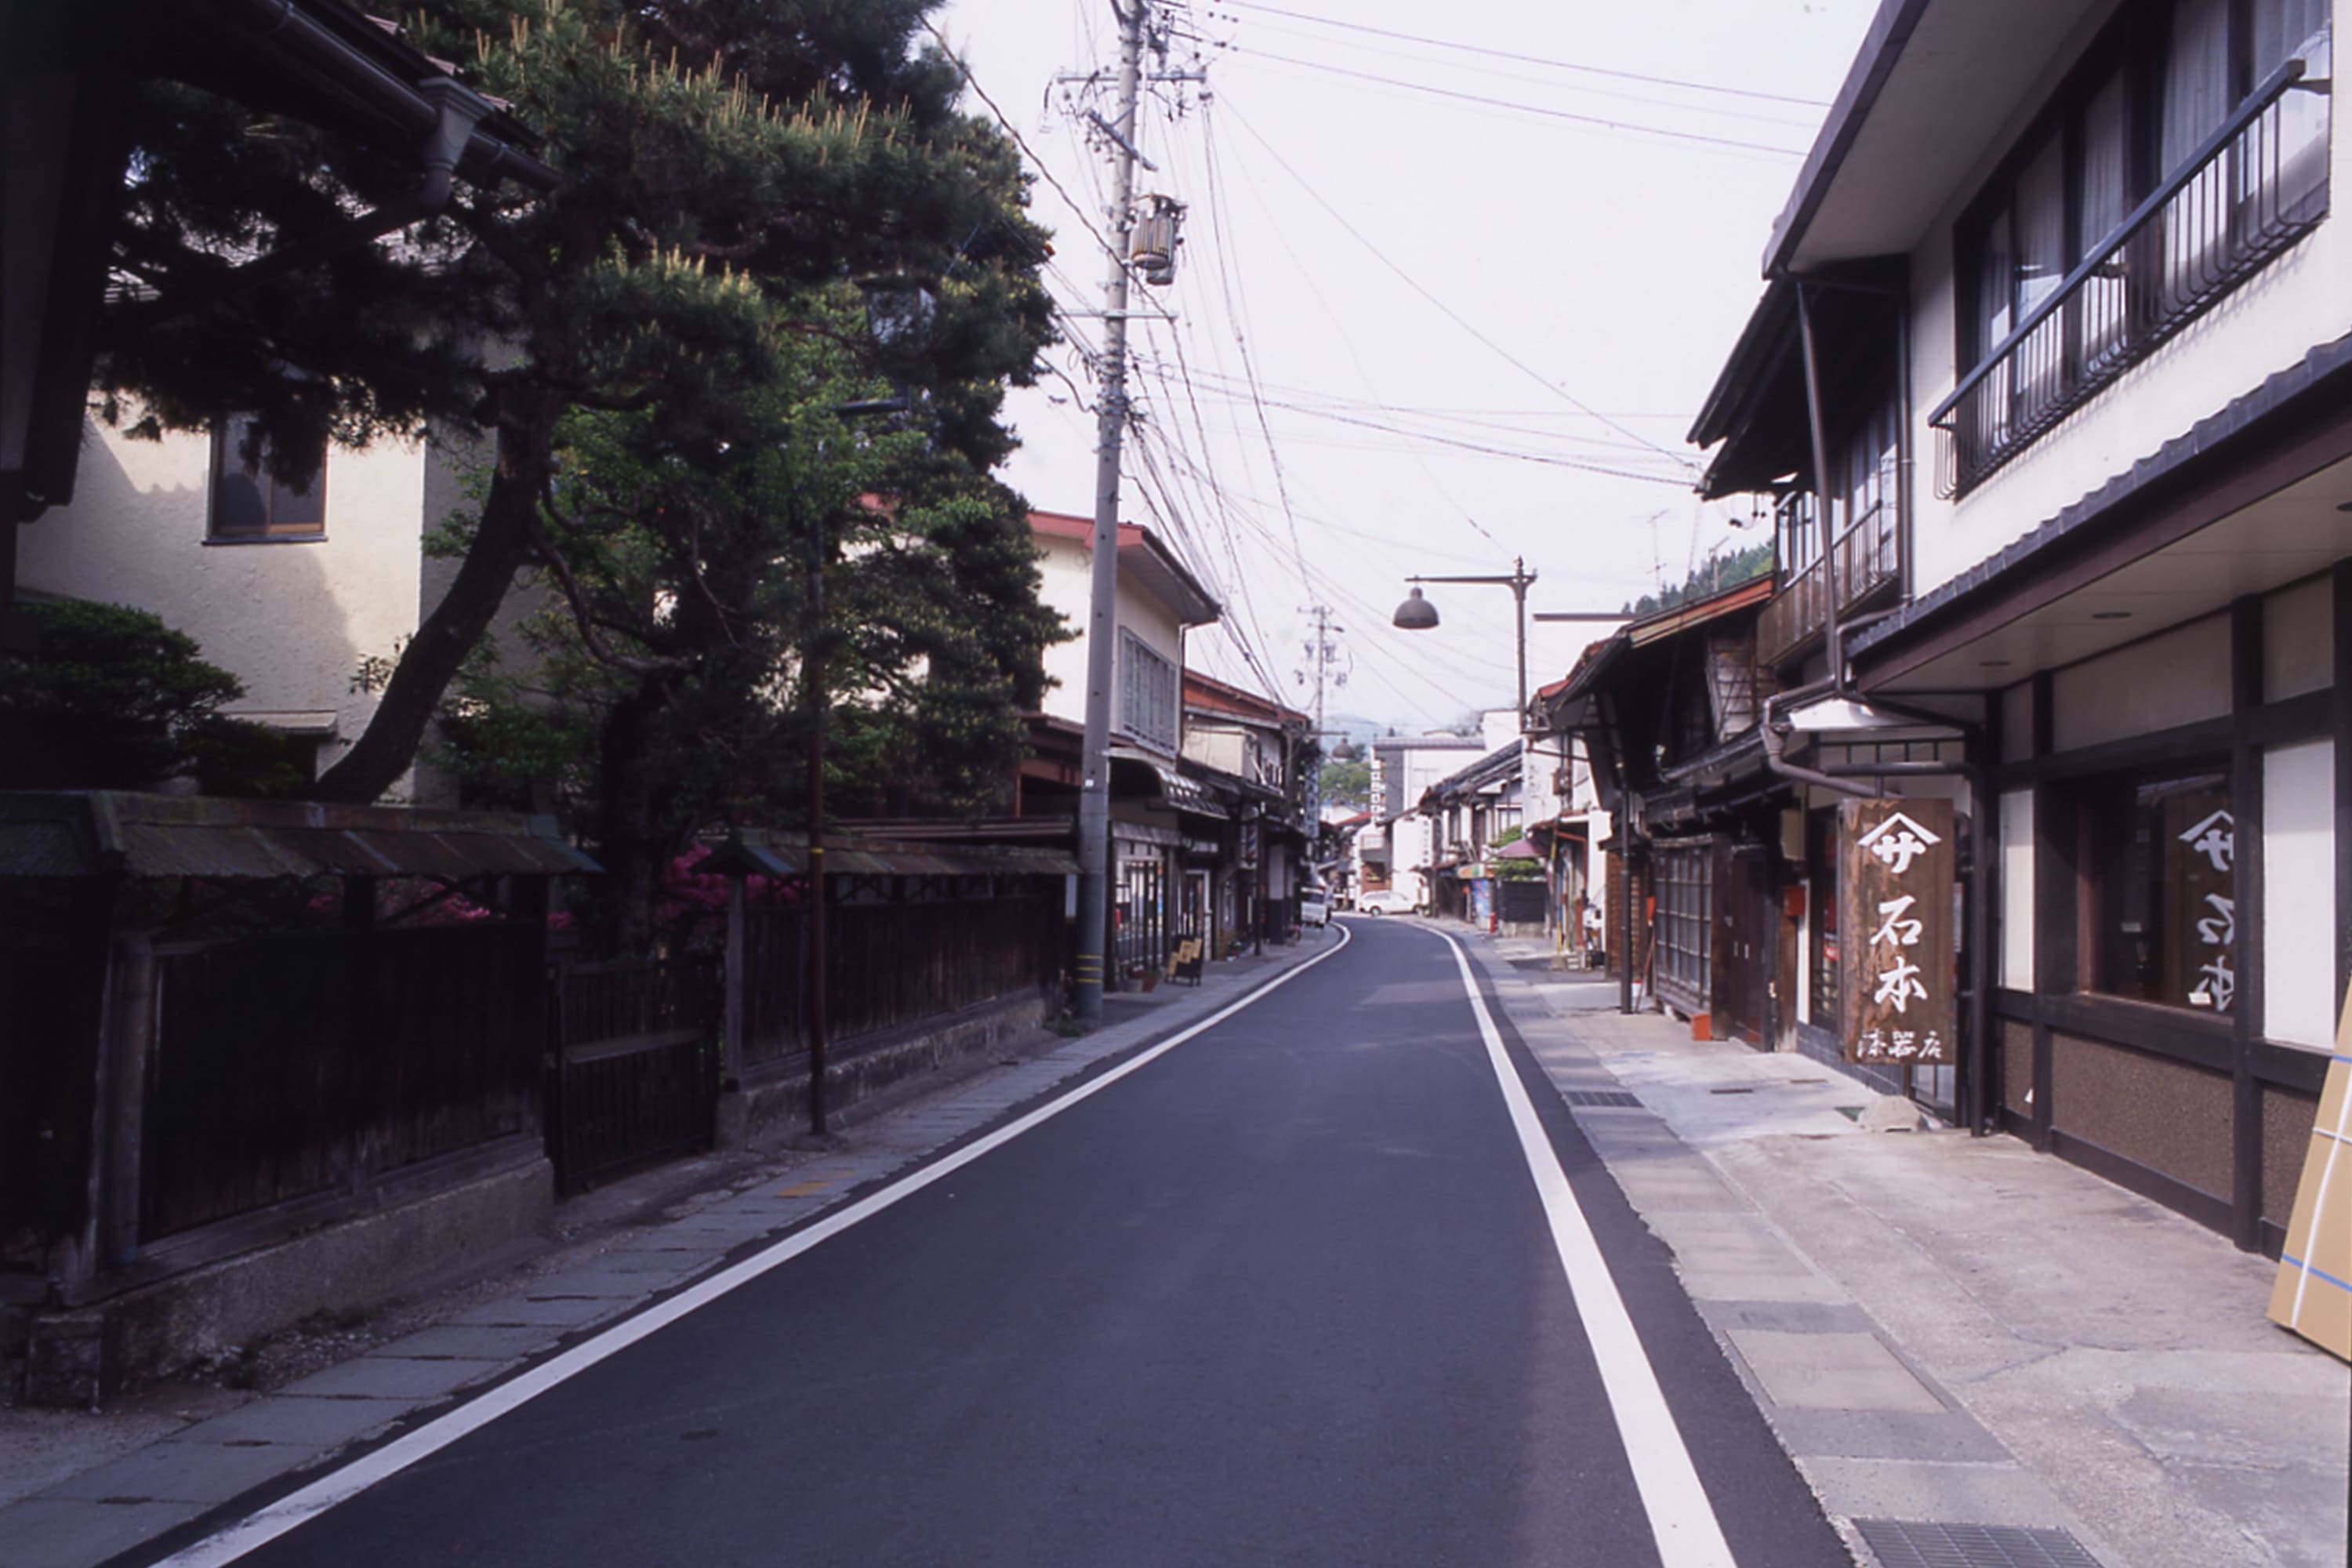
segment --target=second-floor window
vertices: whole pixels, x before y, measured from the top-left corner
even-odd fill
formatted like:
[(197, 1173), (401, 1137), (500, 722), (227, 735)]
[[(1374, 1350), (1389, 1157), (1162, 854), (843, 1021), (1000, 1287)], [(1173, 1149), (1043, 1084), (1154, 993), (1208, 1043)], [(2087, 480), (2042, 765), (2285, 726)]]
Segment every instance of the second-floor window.
[[(272, 454), (266, 444), (253, 442), (253, 420), (241, 416), (222, 422), (214, 437), (208, 534), (216, 542), (276, 539), (322, 539), (325, 535), (325, 443), (314, 453), (304, 452), (306, 478), (291, 482), (272, 475)], [(254, 451), (251, 460), (246, 456), (249, 444)]]
[(1174, 751), (1178, 742), (1177, 675), (1173, 665), (1130, 631), (1121, 630), (1118, 677), (1121, 728), (1131, 737), (1162, 750)]
[[(2278, 84), (2290, 62), (2301, 62), (2305, 78), (2324, 78), (2330, 67), (2329, 0), (2142, 0), (2108, 28), (1958, 227), (1962, 388), (1935, 420), (1950, 439), (1945, 490), (1964, 490), (2308, 228), (2326, 209), (2328, 114), (2325, 94)], [(2141, 204), (2161, 190), (2170, 194), (2133, 223)]]

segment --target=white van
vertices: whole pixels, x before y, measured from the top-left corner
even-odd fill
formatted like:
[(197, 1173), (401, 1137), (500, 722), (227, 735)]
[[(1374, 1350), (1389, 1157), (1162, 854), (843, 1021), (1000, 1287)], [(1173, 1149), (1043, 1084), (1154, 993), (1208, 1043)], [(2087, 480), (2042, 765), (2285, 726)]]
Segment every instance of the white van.
[(1309, 888), (1302, 890), (1300, 899), (1299, 920), (1302, 927), (1323, 927), (1327, 925), (1331, 912), (1331, 899), (1328, 889), (1320, 888)]

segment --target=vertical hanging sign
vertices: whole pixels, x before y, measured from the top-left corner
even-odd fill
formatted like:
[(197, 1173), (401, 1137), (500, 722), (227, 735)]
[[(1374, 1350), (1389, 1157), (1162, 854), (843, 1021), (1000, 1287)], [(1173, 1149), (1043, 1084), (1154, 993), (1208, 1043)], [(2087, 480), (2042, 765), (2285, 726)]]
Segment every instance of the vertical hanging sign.
[(1951, 804), (1938, 799), (1845, 800), (1839, 808), (1843, 855), (1840, 927), (1847, 961), (1841, 965), (1843, 1051), (1847, 1060), (1888, 1065), (1946, 1065), (1956, 1057), (1955, 834)]

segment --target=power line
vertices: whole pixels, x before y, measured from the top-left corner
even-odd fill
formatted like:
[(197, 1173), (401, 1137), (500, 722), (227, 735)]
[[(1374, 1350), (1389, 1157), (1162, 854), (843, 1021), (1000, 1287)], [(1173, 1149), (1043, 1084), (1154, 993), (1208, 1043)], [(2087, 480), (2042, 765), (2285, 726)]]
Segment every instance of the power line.
[(1830, 107), (1820, 100), (1765, 91), (1602, 68), (1577, 62), (1551, 59), (1440, 38), (1406, 34), (1361, 24), (1258, 4), (1256, 0), (1223, 0), (1223, 4), (1338, 29), (1366, 34), (1414, 44), (1568, 71), (1678, 89), (1746, 98), (1811, 108)]
[(1025, 156), (1029, 163), (1060, 196), (1080, 224), (1121, 271), (1135, 279), (1132, 263), (1091, 220), (1087, 210), (1071, 195), (982, 85), (974, 74), (932, 21), (925, 17), (923, 26), (957, 69), (964, 83), (968, 85)]
[(1365, 71), (1323, 62), (1235, 46), (1233, 52), (1262, 59), (1453, 100), (1603, 129), (1749, 153), (1761, 153), (1801, 159), (1805, 149), (1682, 131), (1500, 99)]
[(1319, 193), (1244, 116), (1234, 110), (1235, 118), (1282, 169), (1347, 232), (1397, 277), (1473, 338), (1550, 392), (1615, 431), (1696, 473), (1700, 465), (1645, 437), (1580, 400), (1486, 335), (1391, 260)]
[[(1340, 46), (1370, 56), (1375, 60), (1404, 61), (1412, 68), (1406, 74), (1422, 80), (1424, 71), (1473, 73), (1488, 82), (1531, 87), (1545, 96), (1538, 101), (1630, 104), (1667, 110), (1676, 124), (1692, 116), (1731, 121), (1753, 130), (1788, 131), (1801, 136), (1814, 131), (1819, 121), (1816, 113), (1792, 119), (1797, 111), (1741, 101), (1715, 102), (1648, 91), (1630, 90), (1507, 70), (1467, 61), (1451, 61), (1433, 57), (1426, 48), (1391, 47), (1376, 42), (1345, 39)], [(1281, 39), (1297, 39), (1319, 59), (1332, 40), (1311, 31), (1271, 22), (1257, 24), (1251, 31)], [(1238, 43), (1220, 47), (1238, 50)]]
[(1226, 224), (1213, 135), (1202, 140), (1211, 217), (1215, 238), (1219, 274), (1226, 302), (1231, 329), (1247, 382), (1249, 396), (1268, 456), (1277, 494), (1289, 532), (1293, 552), (1303, 574), (1306, 560), (1290, 500), (1284, 467), (1266, 415), (1265, 405), (1244, 331), (1246, 314), (1239, 301), (1239, 290), (1232, 279), (1229, 231)]

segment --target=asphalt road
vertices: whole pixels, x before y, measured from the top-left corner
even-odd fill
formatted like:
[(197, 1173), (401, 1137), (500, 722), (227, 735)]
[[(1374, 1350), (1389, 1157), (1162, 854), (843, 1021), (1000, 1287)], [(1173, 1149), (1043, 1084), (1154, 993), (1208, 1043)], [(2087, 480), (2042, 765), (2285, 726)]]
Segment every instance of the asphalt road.
[(1182, 1564), (1654, 1564), (1723, 1563), (1687, 1544), (1717, 1526), (1740, 1568), (1803, 1568), (1849, 1560), (1673, 1279), (1664, 1249), (1638, 1225), (1500, 1016), (1503, 1047), (1631, 1317), (1705, 1502), (1638, 1480), (1634, 1455), (1664, 1452), (1656, 1421), (1626, 1441), (1622, 1384), (1641, 1381), (1629, 1339), (1605, 1381), (1452, 949), (1425, 928), (1359, 920), (1349, 944), (1234, 1016), (981, 1157), (236, 1559), (256, 1567), (409, 1565)]

